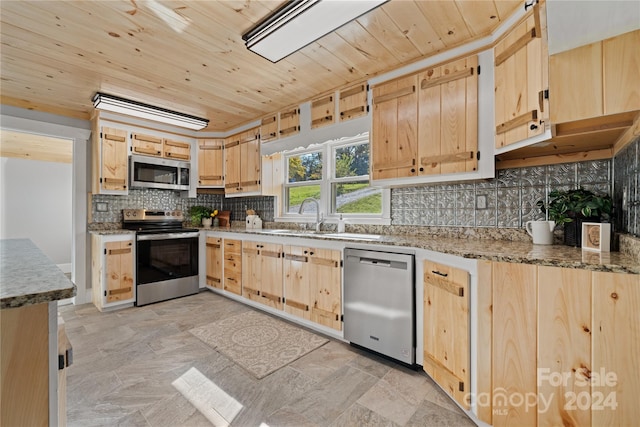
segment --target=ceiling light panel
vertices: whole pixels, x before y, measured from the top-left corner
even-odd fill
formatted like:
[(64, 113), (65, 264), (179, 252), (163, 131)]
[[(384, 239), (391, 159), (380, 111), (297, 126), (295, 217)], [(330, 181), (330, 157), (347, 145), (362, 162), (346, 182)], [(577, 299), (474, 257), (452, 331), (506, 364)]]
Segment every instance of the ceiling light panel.
[(247, 48), (274, 63), (362, 15), (383, 4), (389, 0), (353, 0), (349, 1), (339, 0), (296, 0), (288, 2), (284, 7), (275, 11), (252, 29), (243, 35)]

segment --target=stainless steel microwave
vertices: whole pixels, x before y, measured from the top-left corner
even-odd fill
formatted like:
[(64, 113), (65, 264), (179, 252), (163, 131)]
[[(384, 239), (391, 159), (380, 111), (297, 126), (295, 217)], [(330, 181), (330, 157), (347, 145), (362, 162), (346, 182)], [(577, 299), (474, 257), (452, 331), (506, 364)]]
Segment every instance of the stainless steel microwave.
[(189, 190), (190, 180), (190, 162), (136, 155), (131, 155), (129, 172), (130, 176), (130, 188), (153, 188), (175, 190)]

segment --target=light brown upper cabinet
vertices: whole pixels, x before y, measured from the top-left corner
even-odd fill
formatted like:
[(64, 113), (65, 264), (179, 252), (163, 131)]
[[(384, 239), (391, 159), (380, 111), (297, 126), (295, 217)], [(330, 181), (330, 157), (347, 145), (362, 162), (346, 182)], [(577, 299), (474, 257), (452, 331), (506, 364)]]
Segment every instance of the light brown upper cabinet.
[(191, 157), (190, 151), (191, 147), (190, 143), (149, 135), (137, 133), (131, 133), (131, 150), (133, 154), (137, 154), (157, 157), (161, 157), (185, 161), (189, 161)]
[(369, 111), (368, 100), (368, 86), (365, 82), (357, 85), (348, 87), (340, 91), (339, 100), (340, 122), (345, 121), (366, 115)]
[[(551, 119), (553, 124), (558, 124), (640, 110), (640, 30), (631, 32), (563, 52), (550, 57), (550, 85)], [(584, 127), (589, 126), (587, 122)]]
[(269, 142), (278, 139), (279, 133), (279, 128), (278, 113), (266, 117), (262, 119), (260, 129), (261, 143)]
[(418, 175), (440, 174), (473, 171), (477, 169), (478, 159), (478, 61), (477, 55), (425, 70), (419, 74), (418, 107)]
[(198, 139), (198, 187), (219, 187), (224, 185), (223, 176), (224, 156), (223, 158), (224, 139)]
[(298, 106), (297, 106), (279, 113), (279, 137), (286, 137), (294, 135), (300, 132), (300, 110)]
[(164, 157), (173, 159), (186, 161), (190, 161), (191, 157), (191, 147), (190, 143), (186, 142), (169, 139), (164, 138), (163, 141), (163, 145)]
[(126, 130), (109, 127), (101, 126), (94, 120), (93, 143), (93, 194), (105, 193), (110, 194), (127, 194), (128, 186), (128, 133)]
[(255, 193), (260, 191), (261, 177), (261, 166), (260, 143), (259, 127), (257, 127), (227, 138), (225, 145), (225, 195), (232, 195), (250, 193)]
[(548, 82), (549, 74), (546, 21), (546, 9), (544, 0), (542, 0), (531, 8), (525, 20), (509, 30), (501, 41), (497, 43), (494, 49), (495, 75), (495, 116), (496, 136), (495, 143), (497, 148), (504, 147), (543, 133), (549, 116), (548, 97)]
[(335, 94), (332, 94), (317, 98), (311, 101), (311, 129), (317, 128), (335, 123)]
[(419, 77), (415, 74), (378, 85), (373, 87), (373, 120), (371, 141), (372, 173), (373, 179), (401, 178), (415, 176), (417, 172), (417, 142), (418, 134), (417, 127), (418, 119), (417, 86)]
[(163, 157), (163, 138), (154, 136), (135, 133), (131, 133), (131, 139), (132, 153), (145, 155), (157, 157)]

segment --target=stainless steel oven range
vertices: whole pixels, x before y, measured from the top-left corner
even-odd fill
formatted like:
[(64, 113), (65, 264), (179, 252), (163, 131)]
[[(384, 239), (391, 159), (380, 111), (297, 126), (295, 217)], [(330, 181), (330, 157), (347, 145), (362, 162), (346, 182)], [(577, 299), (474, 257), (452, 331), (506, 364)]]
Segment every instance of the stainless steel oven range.
[(134, 209), (123, 209), (123, 228), (136, 231), (136, 305), (140, 306), (166, 300), (198, 293), (199, 289), (198, 276), (198, 229), (182, 228), (183, 215), (179, 210), (169, 211)]

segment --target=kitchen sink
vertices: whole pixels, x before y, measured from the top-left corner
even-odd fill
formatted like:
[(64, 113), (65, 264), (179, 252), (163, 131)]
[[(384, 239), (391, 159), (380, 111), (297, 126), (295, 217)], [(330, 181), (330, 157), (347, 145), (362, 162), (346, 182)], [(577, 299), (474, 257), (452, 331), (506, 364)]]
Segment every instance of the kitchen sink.
[(326, 238), (352, 240), (365, 240), (370, 241), (379, 240), (382, 236), (374, 234), (350, 233), (334, 233), (318, 232), (310, 230), (279, 229), (264, 229), (259, 232), (265, 234), (281, 234), (300, 237), (315, 235)]

